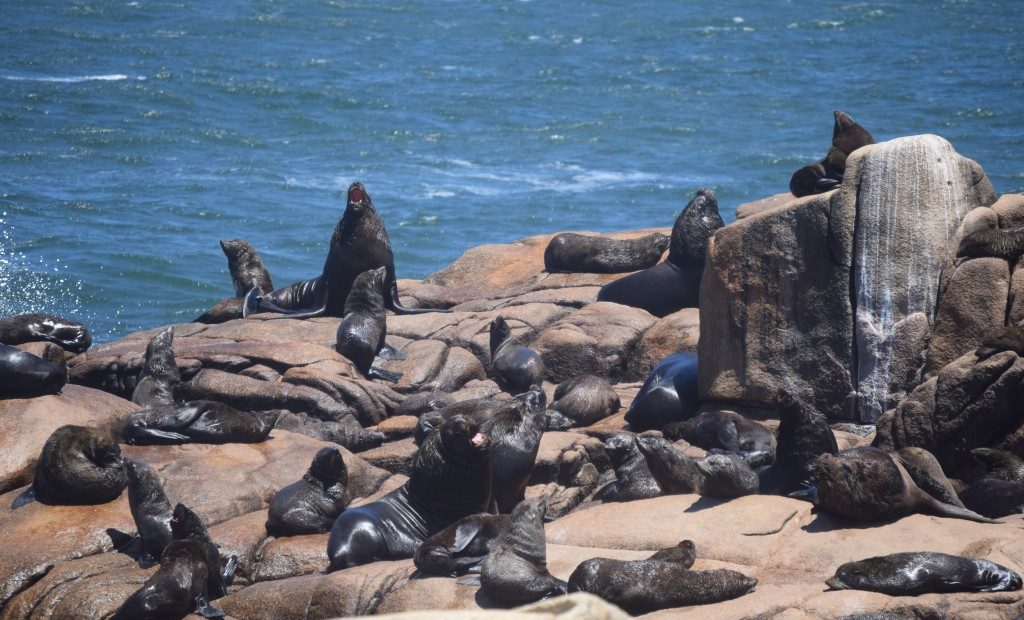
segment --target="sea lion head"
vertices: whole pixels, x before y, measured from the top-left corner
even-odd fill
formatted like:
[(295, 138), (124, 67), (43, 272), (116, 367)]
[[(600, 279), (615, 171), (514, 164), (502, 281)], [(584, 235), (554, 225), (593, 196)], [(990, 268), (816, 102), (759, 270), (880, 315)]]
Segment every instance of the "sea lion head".
[(693, 199), (689, 202), (677, 218), (672, 231), (668, 260), (680, 267), (703, 267), (709, 238), (716, 230), (725, 225), (719, 213), (717, 200), (712, 190), (705, 188), (700, 188)]
[(417, 424), (414, 436), (414, 444), (421, 445), (431, 433), (442, 425), (445, 419), (444, 415), (439, 411), (428, 411), (421, 415)]
[(346, 212), (350, 212), (356, 215), (361, 215), (366, 212), (373, 210), (372, 199), (361, 182), (357, 181), (351, 184), (347, 191), (347, 203)]
[(340, 452), (337, 448), (327, 447), (319, 450), (315, 455), (309, 470), (311, 474), (319, 478), (334, 481), (347, 479), (347, 468)]
[(162, 490), (158, 476), (150, 466), (141, 462), (125, 459), (124, 464), (127, 477), (127, 484), (129, 491), (132, 495), (139, 495), (145, 496), (157, 488)]
[(444, 422), (439, 430), (442, 451), (463, 454), (478, 452), (488, 452), (490, 448), (490, 438), (480, 431), (479, 425), (469, 417), (462, 415), (456, 415)]
[(873, 136), (865, 129), (853, 120), (851, 116), (840, 110), (835, 110), (834, 115), (834, 125), (832, 145), (842, 153), (848, 155), (860, 148), (875, 142)]
[(492, 355), (511, 335), (512, 331), (510, 326), (503, 316), (498, 315), (490, 324), (490, 347)]
[(632, 455), (636, 449), (636, 436), (630, 433), (624, 432), (620, 432), (607, 439), (604, 444), (605, 451), (614, 467), (618, 467)]
[(833, 577), (827, 580), (826, 583), (830, 590), (842, 590), (846, 589), (863, 590), (873, 590), (877, 587), (878, 575), (890, 572), (882, 564), (883, 557), (878, 557), (847, 563), (840, 566)]
[(539, 496), (530, 499), (526, 499), (519, 503), (512, 511), (510, 518), (513, 522), (526, 522), (543, 523), (548, 504), (547, 496)]
[(191, 535), (205, 532), (206, 529), (200, 518), (190, 509), (181, 503), (177, 503), (174, 509), (171, 520), (171, 527), (173, 536), (175, 540), (183, 539)]
[(230, 239), (219, 241), (222, 250), (230, 262), (235, 261), (243, 257), (252, 256), (254, 251), (251, 245), (243, 239)]

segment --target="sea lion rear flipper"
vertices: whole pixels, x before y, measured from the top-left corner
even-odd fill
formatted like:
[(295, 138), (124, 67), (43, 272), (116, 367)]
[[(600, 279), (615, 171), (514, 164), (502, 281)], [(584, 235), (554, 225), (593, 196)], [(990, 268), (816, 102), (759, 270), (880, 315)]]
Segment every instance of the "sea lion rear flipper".
[(225, 563), (221, 573), (222, 578), (225, 588), (231, 585), (234, 579), (238, 564), (237, 555), (232, 555)]
[(17, 496), (11, 505), (11, 509), (17, 509), (36, 500), (34, 485), (31, 485)]
[(403, 306), (400, 301), (397, 288), (397, 284), (393, 282), (390, 293), (385, 301), (385, 305), (398, 315), (420, 314), (433, 312), (446, 313), (450, 313), (451, 309), (419, 308), (408, 308)]
[(481, 585), (481, 576), (478, 574), (468, 574), (470, 575), (465, 575), (456, 579), (455, 583), (460, 585), (479, 586)]
[(222, 618), (226, 616), (225, 612), (211, 604), (204, 595), (200, 595), (195, 598), (195, 605), (198, 613), (207, 618)]
[(371, 379), (378, 379), (395, 383), (402, 377), (403, 373), (384, 370), (377, 367), (371, 367), (366, 376)]
[(130, 426), (125, 429), (125, 439), (127, 443), (138, 445), (157, 445), (187, 443), (192, 439), (187, 435), (171, 431), (141, 426)]
[(388, 344), (384, 344), (384, 345), (377, 354), (380, 359), (388, 361), (400, 361), (406, 359), (406, 354), (399, 350)]
[(928, 512), (935, 515), (962, 519), (981, 523), (998, 524), (1003, 522), (997, 520), (991, 519), (965, 508), (961, 508), (941, 502), (932, 497), (923, 491), (919, 492), (926, 498), (923, 507), (929, 509)]

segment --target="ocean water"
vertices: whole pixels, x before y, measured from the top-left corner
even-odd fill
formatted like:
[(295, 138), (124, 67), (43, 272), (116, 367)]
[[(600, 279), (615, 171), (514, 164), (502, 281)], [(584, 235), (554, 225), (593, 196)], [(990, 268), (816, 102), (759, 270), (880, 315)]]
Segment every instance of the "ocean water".
[(922, 133), (940, 133), (963, 154), (980, 162), (1000, 192), (1024, 191), (1024, 5), (1018, 2), (774, 2), (770, 3), (672, 2), (440, 1), (365, 2), (297, 0), (241, 2), (6, 0), (0, 20), (0, 316), (37, 310), (79, 318), (103, 341), (143, 328), (190, 319), (233, 291), (218, 239), (243, 237), (258, 248), (278, 286), (319, 274), (333, 226), (344, 208), (341, 194), (352, 180), (364, 181), (389, 228), (399, 277), (422, 277), (445, 266), (469, 247), (547, 232), (669, 226), (698, 186), (714, 187), (727, 222), (741, 202), (786, 190), (791, 172), (823, 155), (831, 138), (832, 110), (844, 109), (880, 139)]

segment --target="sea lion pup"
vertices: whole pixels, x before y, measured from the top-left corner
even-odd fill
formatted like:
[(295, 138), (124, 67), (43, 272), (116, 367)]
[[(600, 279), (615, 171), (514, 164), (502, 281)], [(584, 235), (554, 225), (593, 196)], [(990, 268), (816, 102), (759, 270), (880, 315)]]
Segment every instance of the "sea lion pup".
[(832, 144), (824, 158), (795, 172), (790, 181), (790, 192), (799, 197), (825, 192), (835, 188), (842, 182), (848, 156), (857, 149), (870, 144), (874, 144), (873, 136), (843, 111), (837, 109), (834, 113), (834, 123)]
[(122, 430), (122, 437), (126, 443), (134, 445), (147, 445), (197, 443), (219, 444), (230, 443), (259, 443), (265, 441), (275, 426), (280, 412), (273, 411), (258, 413), (243, 412), (222, 403), (204, 400), (195, 400), (179, 405), (163, 405), (144, 409), (129, 416)]
[(928, 593), (976, 592), (988, 592), (1018, 590), (1022, 587), (1021, 577), (1013, 571), (990, 561), (986, 560), (934, 552), (906, 552), (868, 558), (844, 564), (839, 567), (834, 576), (826, 581), (830, 590), (854, 589), (878, 592), (893, 596), (915, 596)]
[(567, 583), (549, 574), (546, 564), (546, 545), (543, 522), (547, 506), (547, 498), (539, 497), (521, 502), (512, 512), (509, 524), (492, 544), (491, 549), (483, 563), (480, 577), (481, 591), (489, 600), (502, 607), (513, 607), (566, 593)]
[(668, 256), (666, 260), (653, 266), (604, 285), (598, 293), (597, 300), (612, 302), (643, 309), (658, 317), (662, 317), (687, 307), (698, 307), (700, 282), (703, 272), (708, 241), (714, 232), (725, 225), (718, 211), (718, 204), (713, 192), (705, 188), (701, 188), (678, 216), (672, 230)]
[(697, 406), (697, 388), (698, 362), (696, 353), (684, 352), (667, 356), (657, 363), (650, 373), (631, 404), (625, 417), (632, 431), (658, 430), (673, 422), (677, 422), (691, 418), (695, 414)]
[(758, 580), (738, 572), (724, 569), (691, 571), (692, 557), (688, 563), (658, 560), (656, 554), (647, 560), (625, 561), (606, 558), (592, 558), (581, 563), (569, 577), (568, 592), (586, 592), (596, 595), (633, 615), (638, 615), (662, 609), (715, 603), (748, 594), (756, 585)]
[(414, 557), (414, 564), (423, 574), (451, 577), (462, 575), (471, 572), (479, 572), (483, 561), (490, 551), (494, 541), (510, 522), (510, 515), (495, 515), (480, 513), (463, 518), (429, 538), (420, 545)]
[(605, 502), (618, 502), (644, 499), (661, 496), (663, 492), (651, 473), (645, 457), (640, 451), (634, 434), (622, 432), (614, 435), (604, 442), (604, 446), (615, 472), (615, 479), (597, 491), (593, 499)]
[(956, 256), (969, 258), (984, 257), (993, 257), (1005, 259), (1010, 262), (1012, 267), (1024, 253), (1024, 226), (1015, 228), (991, 229), (979, 230), (967, 235), (961, 239)]
[(255, 288), (266, 294), (274, 289), (271, 277), (255, 248), (243, 239), (220, 240), (220, 246), (228, 260), (228, 266), (237, 298), (244, 298), (249, 291)]
[(55, 430), (45, 442), (36, 466), (33, 483), (14, 500), (11, 508), (18, 508), (34, 500), (45, 504), (66, 505), (106, 503), (118, 497), (128, 484), (119, 446), (109, 434), (93, 428), (71, 425), (65, 425)]
[(660, 437), (643, 435), (636, 437), (636, 442), (640, 451), (644, 456), (652, 475), (665, 495), (695, 493), (699, 492), (703, 475), (697, 466), (695, 459), (677, 449), (668, 441)]
[(166, 619), (181, 618), (194, 611), (208, 618), (225, 617), (224, 612), (209, 603), (207, 590), (208, 572), (204, 551), (198, 542), (190, 540), (180, 540), (169, 543), (160, 559), (160, 568), (144, 582), (141, 588), (132, 594), (113, 615), (111, 620)]
[(277, 537), (328, 532), (338, 515), (344, 510), (346, 503), (347, 468), (338, 448), (322, 448), (317, 452), (309, 468), (300, 480), (283, 488), (276, 493), (269, 506), (266, 528), (269, 535)]
[(732, 498), (746, 495), (757, 494), (759, 486), (759, 479), (757, 475), (740, 455), (729, 453), (707, 455), (704, 459), (696, 461), (697, 468), (702, 474), (699, 491), (703, 495), (721, 498)]
[(914, 447), (906, 447), (897, 451), (894, 455), (912, 478), (917, 486), (941, 502), (963, 508), (965, 507), (958, 496), (934, 455), (922, 448)]
[(838, 453), (838, 445), (825, 416), (811, 406), (784, 389), (780, 389), (776, 394), (776, 405), (780, 420), (777, 436), (776, 461), (774, 465), (759, 472), (761, 494), (787, 494), (801, 488), (810, 477), (812, 465), (820, 455)]
[(402, 374), (372, 367), (374, 360), (385, 346), (386, 328), (386, 312), (384, 306), (383, 290), (386, 274), (385, 268), (382, 266), (362, 273), (354, 279), (345, 304), (344, 318), (337, 329), (335, 347), (337, 351), (351, 361), (364, 376), (394, 382), (401, 378)]
[(650, 561), (655, 561), (674, 562), (682, 565), (686, 568), (690, 568), (694, 563), (696, 558), (695, 545), (692, 540), (682, 540), (677, 545), (659, 550), (646, 559)]
[(53, 363), (16, 347), (0, 344), (0, 398), (25, 398), (48, 394), (58, 394), (67, 382), (67, 372), (66, 365)]
[(986, 468), (987, 472), (983, 478), (1001, 480), (1020, 483), (1024, 484), (1024, 460), (1010, 451), (987, 448), (976, 448), (971, 451), (972, 457)]
[(146, 566), (159, 561), (164, 550), (173, 539), (171, 527), (172, 507), (163, 489), (160, 479), (154, 470), (146, 464), (128, 459), (125, 463), (129, 504), (130, 510), (141, 541), (140, 564)]
[(774, 464), (777, 444), (775, 436), (763, 425), (734, 412), (726, 410), (707, 412), (684, 421), (668, 424), (663, 430), (666, 437), (673, 441), (683, 439), (692, 445), (711, 451), (718, 450), (740, 455), (752, 468)]
[(538, 386), (533, 386), (530, 390), (515, 397), (508, 406), (491, 416), (480, 425), (480, 431), (491, 439), (492, 497), (498, 513), (509, 513), (524, 499), (525, 491), (533, 470), (541, 438), (546, 427), (546, 396)]
[(215, 600), (226, 595), (226, 588), (232, 583), (237, 566), (237, 556), (232, 556), (222, 564), (217, 544), (212, 540), (206, 527), (198, 516), (190, 509), (179, 502), (173, 511), (171, 521), (172, 534), (175, 541), (192, 541), (200, 545), (208, 570), (206, 585), (208, 594), (210, 600)]
[(670, 237), (660, 233), (654, 233), (635, 239), (619, 240), (601, 236), (583, 235), (572, 233), (560, 233), (551, 239), (544, 252), (545, 270), (549, 272), (576, 273), (623, 273), (644, 269), (657, 263), (669, 245)]
[(281, 430), (287, 430), (325, 441), (331, 442), (339, 445), (354, 453), (378, 447), (384, 443), (386, 437), (383, 432), (372, 430), (362, 427), (352, 414), (347, 414), (336, 420), (321, 420), (302, 414), (298, 414), (285, 410), (279, 410), (280, 417), (273, 428)]
[(620, 398), (606, 379), (592, 375), (585, 375), (559, 384), (554, 393), (554, 401), (549, 408), (549, 414), (554, 411), (566, 417), (578, 426), (587, 426), (616, 412), (621, 407)]
[(175, 400), (174, 393), (181, 380), (172, 347), (173, 341), (173, 329), (169, 326), (152, 338), (147, 345), (144, 365), (132, 395), (132, 401), (144, 407), (173, 404)]
[(859, 522), (871, 522), (895, 519), (914, 513), (922, 513), (987, 523), (996, 522), (970, 510), (943, 503), (921, 490), (902, 466), (884, 450), (872, 447), (859, 447), (841, 451), (834, 455), (824, 454), (817, 459), (812, 468), (813, 486), (803, 491), (798, 491), (790, 496), (811, 500), (818, 507), (838, 517)]
[(56, 316), (36, 313), (30, 313), (0, 319), (0, 344), (15, 345), (39, 341), (51, 342), (72, 353), (82, 353), (91, 346), (92, 340), (89, 330), (85, 325)]
[[(348, 187), (346, 208), (333, 233), (328, 254), (319, 281), (313, 280), (291, 285), (264, 295), (252, 290), (246, 296), (244, 316), (261, 311), (279, 312), (297, 318), (323, 315), (337, 317), (342, 317), (345, 303), (355, 279), (360, 273), (383, 266), (387, 269), (384, 286), (386, 307), (398, 314), (414, 314), (430, 312), (450, 312), (446, 310), (424, 308), (409, 309), (400, 304), (397, 288), (393, 253), (386, 228), (374, 207), (370, 195), (360, 182), (354, 182)], [(320, 302), (318, 307), (298, 305), (310, 301)]]
[(519, 394), (529, 390), (532, 385), (542, 385), (546, 367), (541, 357), (536, 351), (521, 344), (519, 340), (513, 336), (511, 328), (503, 316), (498, 316), (490, 323), (490, 341), (491, 369), (494, 380), (502, 390), (512, 394)]
[(1000, 352), (1007, 351), (1012, 351), (1020, 355), (1024, 355), (1024, 324), (1010, 325), (989, 335), (976, 350), (975, 353), (979, 360), (986, 359)]
[(424, 540), (465, 516), (486, 511), (490, 503), (491, 483), (489, 439), (479, 429), (477, 424), (465, 416), (456, 416), (444, 422), (438, 430), (430, 434), (412, 459), (409, 480), (401, 487), (374, 502), (346, 510), (334, 521), (328, 542), (329, 572), (379, 560), (412, 558)]
[(1005, 480), (989, 478), (983, 478), (970, 485), (960, 493), (960, 499), (965, 507), (970, 510), (989, 518), (998, 518), (1014, 514), (1021, 513), (1024, 506), (1024, 484)]

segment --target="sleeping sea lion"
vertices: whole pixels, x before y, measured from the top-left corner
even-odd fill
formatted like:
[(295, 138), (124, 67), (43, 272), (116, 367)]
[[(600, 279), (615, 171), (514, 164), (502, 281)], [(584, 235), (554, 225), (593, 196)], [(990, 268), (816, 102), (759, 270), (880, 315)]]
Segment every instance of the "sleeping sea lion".
[(604, 442), (604, 446), (615, 472), (615, 480), (602, 487), (595, 495), (593, 499), (604, 502), (629, 501), (662, 496), (663, 492), (651, 473), (645, 457), (640, 451), (634, 434), (624, 432), (614, 435)]
[(66, 424), (54, 431), (44, 444), (35, 471), (33, 483), (14, 500), (11, 508), (18, 508), (34, 500), (45, 504), (64, 505), (105, 503), (116, 499), (126, 487), (127, 481), (119, 445), (106, 433), (93, 428)]
[(172, 404), (146, 408), (129, 416), (122, 431), (122, 437), (127, 444), (144, 445), (198, 443), (218, 444), (231, 443), (258, 443), (266, 440), (273, 429), (280, 413), (275, 411), (256, 413), (243, 412), (222, 403), (204, 400), (194, 400), (178, 405)]
[(869, 558), (844, 564), (838, 568), (834, 576), (826, 581), (830, 590), (852, 589), (879, 592), (893, 596), (916, 596), (929, 593), (970, 592), (988, 592), (1018, 590), (1022, 587), (1021, 577), (1013, 571), (988, 560), (925, 551), (897, 553)]
[(657, 263), (669, 245), (669, 237), (660, 233), (653, 233), (636, 239), (620, 240), (601, 236), (570, 233), (560, 233), (552, 238), (544, 252), (545, 271), (567, 273), (623, 273), (644, 269)]
[(549, 416), (553, 411), (563, 415), (577, 426), (587, 426), (616, 412), (621, 407), (620, 398), (606, 379), (592, 375), (584, 375), (559, 384), (554, 393), (554, 401), (549, 408)]
[(763, 425), (734, 412), (725, 410), (704, 413), (684, 421), (668, 424), (663, 430), (666, 437), (674, 441), (682, 439), (693, 445), (709, 451), (718, 450), (737, 454), (744, 458), (753, 468), (774, 464), (777, 444), (775, 436)]
[(37, 313), (30, 313), (0, 319), (0, 343), (13, 346), (30, 342), (44, 341), (51, 342), (70, 352), (81, 353), (91, 347), (92, 339), (88, 329), (85, 325), (56, 316)]

